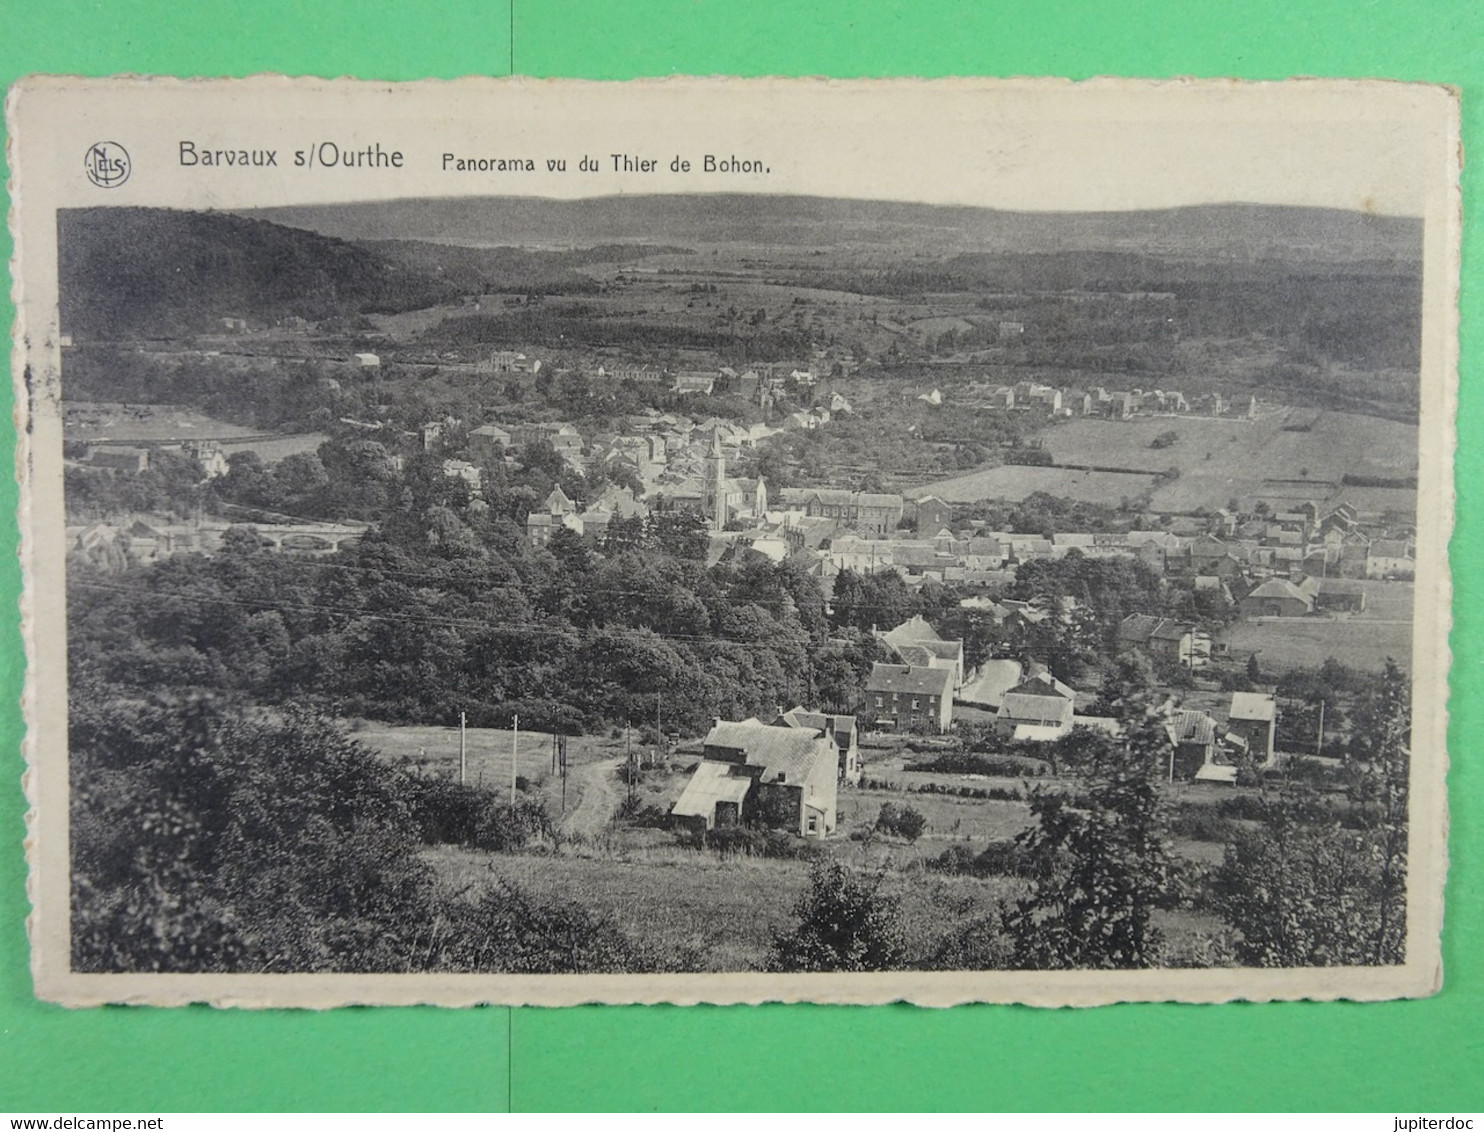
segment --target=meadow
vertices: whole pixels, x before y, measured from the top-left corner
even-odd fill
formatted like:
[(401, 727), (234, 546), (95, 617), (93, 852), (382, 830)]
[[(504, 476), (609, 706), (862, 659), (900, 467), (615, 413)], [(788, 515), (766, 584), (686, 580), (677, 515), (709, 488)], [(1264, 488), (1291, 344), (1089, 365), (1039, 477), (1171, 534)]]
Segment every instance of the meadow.
[(1219, 637), (1239, 660), (1256, 651), (1263, 671), (1318, 667), (1332, 656), (1355, 668), (1381, 671), (1390, 657), (1405, 669), (1411, 668), (1413, 629), (1412, 616), (1414, 583), (1377, 580), (1352, 581), (1366, 592), (1366, 609), (1360, 613), (1330, 617), (1276, 618), (1236, 622), (1220, 632)]
[[(1036, 434), (1057, 463), (1122, 470), (1118, 472), (1011, 466), (982, 470), (924, 486), (913, 494), (931, 493), (953, 502), (995, 498), (1021, 499), (1037, 490), (1091, 502), (1112, 503), (1152, 488), (1151, 509), (1165, 513), (1224, 508), (1233, 497), (1248, 506), (1254, 500), (1311, 499), (1323, 506), (1348, 501), (1367, 509), (1414, 510), (1415, 491), (1403, 488), (1368, 488), (1341, 484), (1345, 474), (1398, 479), (1417, 473), (1417, 426), (1359, 414), (1260, 405), (1257, 419), (1241, 417), (1149, 416), (1123, 421), (1079, 417), (1049, 425)], [(1177, 434), (1174, 443), (1157, 449), (1151, 442), (1168, 431)], [(1173, 467), (1179, 477), (1156, 485), (1152, 477)]]

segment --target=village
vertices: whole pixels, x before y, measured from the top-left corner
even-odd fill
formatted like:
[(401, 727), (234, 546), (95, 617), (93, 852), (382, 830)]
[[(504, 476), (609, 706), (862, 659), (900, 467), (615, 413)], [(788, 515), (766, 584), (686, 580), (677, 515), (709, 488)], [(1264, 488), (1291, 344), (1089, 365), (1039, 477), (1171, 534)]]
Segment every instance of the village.
[[(841, 381), (794, 362), (745, 370), (677, 371), (642, 365), (595, 367), (598, 379), (668, 386), (675, 394), (712, 394), (719, 382), (765, 411), (813, 393), (811, 407), (782, 412), (777, 425), (649, 410), (586, 437), (568, 421), (429, 422), (403, 443), (441, 458), (441, 472), (479, 506), (487, 468), (518, 465), (536, 445), (550, 450), (573, 472), (607, 485), (581, 502), (557, 486), (525, 516), (524, 535), (532, 551), (550, 551), (554, 539), (575, 539), (601, 553), (615, 521), (641, 523), (654, 513), (690, 512), (706, 525), (706, 563), (757, 561), (800, 564), (828, 599), (841, 575), (895, 574), (909, 588), (948, 586), (960, 593), (959, 604), (1004, 641), (1024, 641), (1029, 630), (1072, 632), (1078, 600), (1028, 601), (1006, 597), (1021, 565), (1041, 561), (1130, 558), (1147, 566), (1204, 616), (1129, 613), (1117, 627), (1117, 647), (1197, 677), (1214, 663), (1243, 664), (1259, 652), (1253, 634), (1283, 634), (1286, 619), (1333, 624), (1366, 612), (1368, 593), (1404, 587), (1414, 575), (1411, 525), (1343, 503), (1323, 510), (1314, 501), (1256, 501), (1249, 512), (1220, 507), (1205, 514), (1142, 516), (1158, 523), (1116, 531), (997, 531), (936, 496), (799, 486), (771, 490), (765, 478), (734, 476), (730, 469), (755, 464), (758, 447), (783, 431), (821, 429), (852, 410)], [(993, 733), (1010, 742), (1035, 744), (1060, 740), (1081, 726), (1117, 735), (1117, 720), (1077, 710), (1096, 698), (1097, 687), (1080, 692), (1049, 673), (1043, 658), (1021, 648), (966, 665), (963, 640), (945, 640), (919, 615), (901, 624), (873, 630), (891, 657), (874, 663), (858, 694), (859, 712), (875, 732), (903, 736), (953, 733), (956, 711), (992, 721)], [(785, 828), (823, 838), (836, 831), (836, 786), (858, 786), (863, 772), (856, 717), (799, 706), (772, 719), (722, 722), (700, 742), (705, 755), (671, 813), (709, 829), (786, 811)], [(1178, 689), (1166, 697), (1170, 779), (1236, 783), (1239, 766), (1265, 772), (1276, 765), (1277, 704), (1271, 692), (1238, 691), (1216, 711), (1181, 707)], [(155, 562), (183, 553), (218, 553), (233, 522), (222, 518), (181, 522), (145, 515), (124, 524), (100, 522), (68, 528), (75, 553), (97, 565)], [(1019, 386), (969, 386), (979, 403), (1055, 417), (1095, 414), (1119, 421), (1143, 414), (1229, 413), (1233, 407), (1216, 393), (1191, 405), (1180, 393), (1081, 391), (1022, 382)], [(197, 461), (206, 482), (227, 475), (231, 465), (219, 442), (195, 440), (174, 444), (90, 444), (79, 466), (135, 475), (148, 469), (151, 452), (174, 451)], [(365, 535), (365, 522), (254, 523), (263, 547), (290, 554), (331, 555)], [(539, 374), (542, 364), (517, 350), (492, 351), (474, 367), (481, 374)], [(1243, 626), (1245, 651), (1234, 652), (1225, 637), (1232, 626)], [(353, 364), (374, 369), (381, 359), (361, 353)], [(1251, 396), (1238, 412), (1255, 417), (1258, 402)], [(943, 401), (935, 389), (917, 398), (932, 406)], [(347, 418), (344, 429), (382, 430)]]
[[(789, 285), (736, 258), (703, 268), (677, 248), (635, 258), (628, 247), (556, 292), (441, 294), (438, 305), (331, 319), (218, 311), (191, 334), (104, 337), (72, 324), (60, 343), (72, 390), (63, 406), (73, 681), (105, 703), (208, 692), (289, 720), (306, 711), (331, 721), (401, 783), (423, 831), (420, 858), (442, 886), (478, 894), (514, 884), (578, 905), (684, 969), (758, 968), (821, 860), (876, 871), (920, 939), (914, 965), (1008, 963), (990, 919), (1036, 892), (1033, 847), (1055, 806), (1084, 810), (1114, 764), (1139, 760), (1188, 892), (1159, 913), (1178, 963), (1233, 962), (1219, 898), (1232, 849), (1307, 790), (1305, 815), (1350, 813), (1376, 755), (1383, 690), (1409, 667), (1416, 552), (1414, 428), (1402, 408), (1289, 388), (1225, 357), (1215, 373), (1097, 355), (1096, 328), (1124, 319), (1165, 350), (1170, 295), (1099, 291), (1086, 298), (1026, 291), (987, 311), (972, 294), (893, 298), (866, 312), (848, 291)], [(1263, 355), (1267, 344), (1221, 342), (1210, 350)], [(750, 862), (729, 886), (715, 870)]]

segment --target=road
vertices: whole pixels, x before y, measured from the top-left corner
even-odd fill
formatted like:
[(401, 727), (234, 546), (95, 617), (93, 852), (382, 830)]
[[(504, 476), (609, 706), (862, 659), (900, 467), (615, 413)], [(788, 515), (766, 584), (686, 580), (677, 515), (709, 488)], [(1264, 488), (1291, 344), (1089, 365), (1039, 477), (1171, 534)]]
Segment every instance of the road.
[(569, 777), (580, 793), (579, 803), (561, 822), (562, 832), (567, 835), (578, 834), (590, 836), (600, 832), (607, 826), (620, 802), (620, 785), (616, 773), (625, 760), (619, 757), (569, 767)]

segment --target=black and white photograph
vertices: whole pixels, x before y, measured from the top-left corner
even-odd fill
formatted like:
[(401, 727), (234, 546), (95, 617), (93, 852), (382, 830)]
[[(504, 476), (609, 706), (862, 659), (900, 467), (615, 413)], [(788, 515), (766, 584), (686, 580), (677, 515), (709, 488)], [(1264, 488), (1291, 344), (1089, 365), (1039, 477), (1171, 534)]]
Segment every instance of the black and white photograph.
[[(267, 92), (301, 116), (258, 129), (210, 119), (184, 86), (43, 86), (17, 99), (24, 331), (15, 369), (28, 406), (33, 676), (33, 937), (57, 999), (82, 1002), (1039, 1001), (1418, 996), (1439, 986), (1456, 232), (1452, 100), (1430, 88), (1271, 83), (1249, 101), (1240, 85), (814, 84), (521, 88), (543, 131), (479, 133), (501, 84), (439, 96), (466, 131), (415, 130), (351, 84)], [(100, 137), (27, 165), (40, 123), (75, 100), (138, 99), (154, 114), (147, 145), (105, 118), (68, 128)], [(688, 110), (647, 140), (640, 104)], [(807, 129), (774, 113), (797, 93)]]

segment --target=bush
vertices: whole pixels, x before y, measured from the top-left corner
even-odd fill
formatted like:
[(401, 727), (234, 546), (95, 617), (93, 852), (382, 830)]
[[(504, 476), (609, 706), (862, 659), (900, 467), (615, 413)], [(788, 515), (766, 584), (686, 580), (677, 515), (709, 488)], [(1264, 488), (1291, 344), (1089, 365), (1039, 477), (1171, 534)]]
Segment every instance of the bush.
[(1035, 860), (1016, 840), (994, 841), (976, 855), (971, 846), (961, 843), (952, 845), (936, 858), (927, 863), (930, 869), (949, 874), (981, 877), (1030, 877), (1036, 875), (1037, 865)]
[(430, 844), (453, 844), (494, 851), (507, 851), (522, 848), (537, 837), (551, 837), (553, 825), (542, 799), (520, 799), (514, 804), (502, 800), (499, 792), (450, 780), (413, 775), (408, 778), (406, 799), (422, 840)]
[(1174, 813), (1169, 820), (1169, 829), (1172, 834), (1202, 841), (1224, 844), (1232, 840), (1242, 832), (1242, 827), (1232, 820), (1217, 813), (1214, 807), (1202, 806), (1186, 806)]
[(915, 842), (927, 828), (927, 818), (919, 811), (909, 806), (898, 806), (894, 803), (888, 802), (882, 805), (874, 827), (880, 832), (904, 838), (909, 844)]
[(904, 933), (897, 901), (879, 894), (883, 873), (864, 880), (834, 860), (817, 864), (811, 872), (809, 887), (793, 908), (799, 924), (789, 932), (775, 932), (766, 969), (781, 972), (872, 971), (900, 969), (905, 965)]
[(465, 905), (454, 912), (442, 940), (436, 968), (455, 972), (550, 973), (607, 973), (641, 971), (647, 966), (623, 931), (610, 920), (596, 916), (572, 900), (536, 898), (516, 885), (503, 883), (472, 905)]

